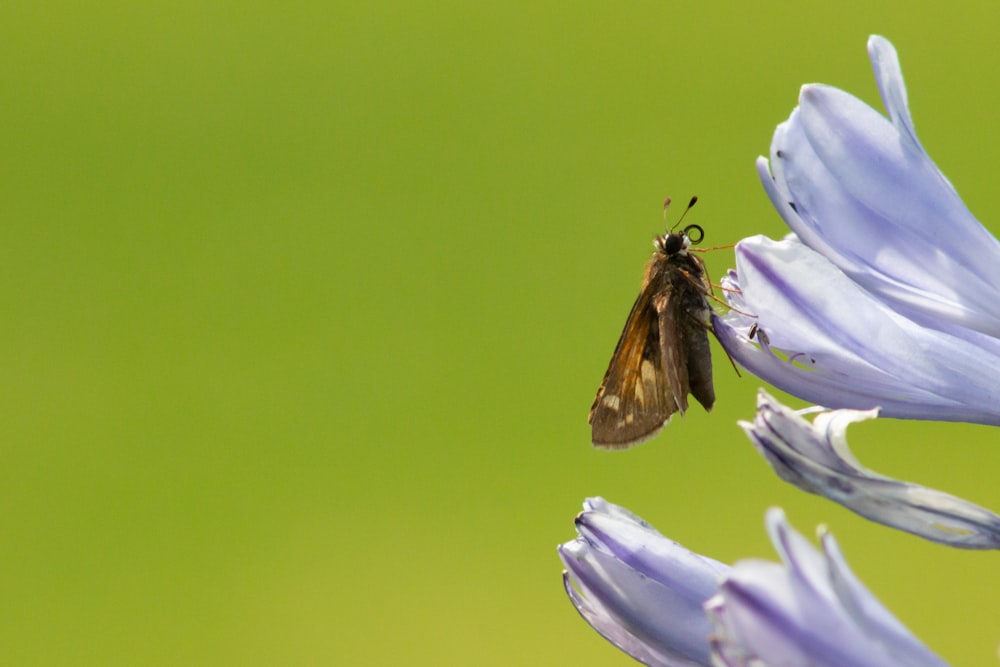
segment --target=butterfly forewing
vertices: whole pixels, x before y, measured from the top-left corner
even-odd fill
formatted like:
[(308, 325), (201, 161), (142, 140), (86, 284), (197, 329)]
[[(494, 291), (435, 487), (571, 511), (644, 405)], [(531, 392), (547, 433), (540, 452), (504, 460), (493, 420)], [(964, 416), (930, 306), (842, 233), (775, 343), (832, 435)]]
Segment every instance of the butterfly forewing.
[(594, 446), (612, 449), (625, 448), (643, 441), (659, 432), (677, 409), (665, 370), (661, 340), (660, 316), (653, 302), (663, 288), (663, 283), (654, 276), (643, 288), (631, 311), (591, 410), (592, 439)]

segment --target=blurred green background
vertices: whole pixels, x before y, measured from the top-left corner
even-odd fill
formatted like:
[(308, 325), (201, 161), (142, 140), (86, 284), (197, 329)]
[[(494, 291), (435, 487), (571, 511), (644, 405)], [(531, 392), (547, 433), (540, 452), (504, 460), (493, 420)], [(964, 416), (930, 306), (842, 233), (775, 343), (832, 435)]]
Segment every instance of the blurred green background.
[[(631, 663), (585, 625), (562, 594), (556, 544), (574, 537), (572, 519), (586, 495), (600, 495), (631, 508), (692, 549), (725, 561), (774, 555), (761, 527), (766, 506), (779, 503), (802, 532), (828, 522), (860, 577), (927, 643), (953, 664), (994, 664), (1000, 636), (998, 556), (950, 550), (881, 528), (778, 482), (734, 424), (752, 416), (758, 380), (736, 376), (716, 346), (718, 403), (711, 417), (696, 408), (651, 443), (621, 455), (591, 449), (586, 415), (662, 224), (661, 199), (702, 198), (690, 219), (707, 229), (707, 246), (785, 230), (759, 187), (753, 165), (806, 81), (833, 83), (879, 104), (864, 44), (873, 31), (888, 36), (899, 49), (922, 141), (984, 223), (1000, 232), (992, 147), (998, 147), (995, 7), (988, 3), (670, 3), (293, 3), (6, 3), (0, 27), (0, 355), (0, 663), (7, 665), (622, 665)], [(857, 455), (877, 471), (938, 487), (1000, 510), (997, 431), (972, 425), (884, 422), (855, 426), (850, 435)], [(733, 263), (726, 249), (706, 256), (715, 277)]]

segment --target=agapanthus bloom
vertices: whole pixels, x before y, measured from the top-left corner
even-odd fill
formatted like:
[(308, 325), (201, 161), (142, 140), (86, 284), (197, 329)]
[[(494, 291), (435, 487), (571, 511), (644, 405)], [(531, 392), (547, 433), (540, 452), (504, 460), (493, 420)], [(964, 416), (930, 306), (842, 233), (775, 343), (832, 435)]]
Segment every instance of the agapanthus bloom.
[(766, 522), (771, 541), (782, 560), (781, 564), (759, 560), (747, 560), (737, 563), (722, 582), (719, 592), (706, 606), (714, 625), (713, 654), (717, 664), (732, 667), (804, 666), (819, 667), (939, 667), (946, 664), (922, 644), (881, 604), (855, 576), (846, 563), (833, 536), (821, 528), (822, 553), (789, 526), (781, 509), (773, 508), (767, 512)]
[[(1000, 424), (1000, 278), (1000, 243), (974, 218), (916, 138), (896, 52), (888, 41), (875, 35), (867, 44), (888, 119), (845, 91), (823, 85), (803, 86), (798, 107), (774, 134), (769, 161), (760, 157), (757, 168), (766, 192), (794, 234), (779, 242), (755, 236), (737, 244), (736, 269), (722, 281), (734, 310), (715, 320), (716, 333), (730, 354), (753, 373), (784, 390), (812, 402), (832, 408), (881, 408), (881, 416)], [(748, 336), (754, 324), (761, 335)]]
[(849, 451), (845, 429), (852, 423), (876, 417), (879, 411), (839, 410), (818, 414), (811, 423), (798, 413), (783, 405), (764, 391), (759, 391), (758, 412), (753, 422), (739, 422), (758, 450), (782, 479), (805, 491), (826, 497), (871, 520), (951, 546), (974, 549), (1000, 549), (1000, 516), (960, 498), (916, 484), (890, 479), (864, 468)]
[(575, 521), (579, 538), (559, 546), (559, 554), (565, 566), (564, 581), (568, 595), (583, 618), (610, 642), (644, 664), (669, 667), (695, 667), (710, 665), (709, 635), (712, 628), (702, 606), (716, 593), (719, 580), (729, 569), (726, 565), (694, 553), (662, 535), (643, 520), (624, 509), (601, 498), (589, 498)]
[(664, 536), (635, 515), (600, 498), (588, 499), (575, 523), (580, 537), (559, 547), (559, 553), (567, 569), (563, 576), (568, 595), (582, 616), (609, 641), (645, 665), (668, 667), (707, 667), (711, 665), (770, 667), (807, 664), (817, 667), (937, 667), (944, 664), (903, 627), (851, 573), (831, 536), (822, 534), (823, 554), (788, 526), (781, 510), (769, 510), (766, 525), (783, 564), (751, 560), (730, 567), (692, 552)]

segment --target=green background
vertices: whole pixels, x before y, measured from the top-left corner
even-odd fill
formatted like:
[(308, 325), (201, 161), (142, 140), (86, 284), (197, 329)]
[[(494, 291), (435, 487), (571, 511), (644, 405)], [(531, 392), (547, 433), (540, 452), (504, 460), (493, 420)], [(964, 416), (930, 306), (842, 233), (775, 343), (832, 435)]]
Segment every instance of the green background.
[[(663, 196), (702, 198), (690, 219), (707, 229), (707, 246), (785, 231), (757, 182), (753, 162), (794, 105), (802, 82), (830, 82), (879, 103), (864, 44), (873, 31), (888, 36), (899, 49), (920, 138), (981, 220), (1000, 232), (993, 153), (1000, 144), (995, 8), (988, 3), (518, 3), (6, 3), (0, 24), (0, 663), (8, 665), (629, 665), (578, 617), (562, 593), (556, 545), (574, 537), (572, 519), (585, 496), (598, 494), (629, 507), (690, 548), (725, 561), (774, 555), (762, 528), (765, 507), (779, 503), (802, 532), (828, 522), (860, 577), (918, 635), (954, 665), (994, 665), (1000, 636), (998, 555), (955, 551), (884, 529), (779, 482), (734, 424), (753, 415), (758, 379), (736, 376), (716, 346), (717, 407), (709, 417), (697, 407), (653, 442), (624, 454), (593, 451), (585, 418), (659, 231)], [(858, 457), (879, 472), (937, 487), (1000, 510), (1000, 454), (995, 429), (963, 425), (883, 421), (856, 426), (849, 433)], [(733, 264), (730, 250), (706, 257), (714, 277)]]

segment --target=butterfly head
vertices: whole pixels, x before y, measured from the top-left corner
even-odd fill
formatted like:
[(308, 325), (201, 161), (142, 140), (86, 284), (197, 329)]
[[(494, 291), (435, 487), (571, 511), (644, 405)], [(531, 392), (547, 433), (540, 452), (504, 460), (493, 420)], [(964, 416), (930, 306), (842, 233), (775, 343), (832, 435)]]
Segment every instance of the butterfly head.
[[(688, 205), (673, 227), (668, 227), (667, 233), (654, 239), (654, 245), (657, 251), (665, 255), (670, 256), (684, 252), (693, 244), (697, 244), (703, 239), (704, 231), (700, 226), (692, 224), (685, 227), (678, 233), (674, 231), (697, 201), (697, 197), (692, 197)], [(664, 217), (666, 217), (667, 209), (672, 201), (668, 196), (664, 203)]]
[(700, 226), (692, 224), (684, 228), (680, 233), (670, 232), (662, 236), (655, 237), (654, 244), (657, 251), (665, 255), (669, 256), (686, 251), (690, 246), (701, 242), (704, 235), (704, 231)]

